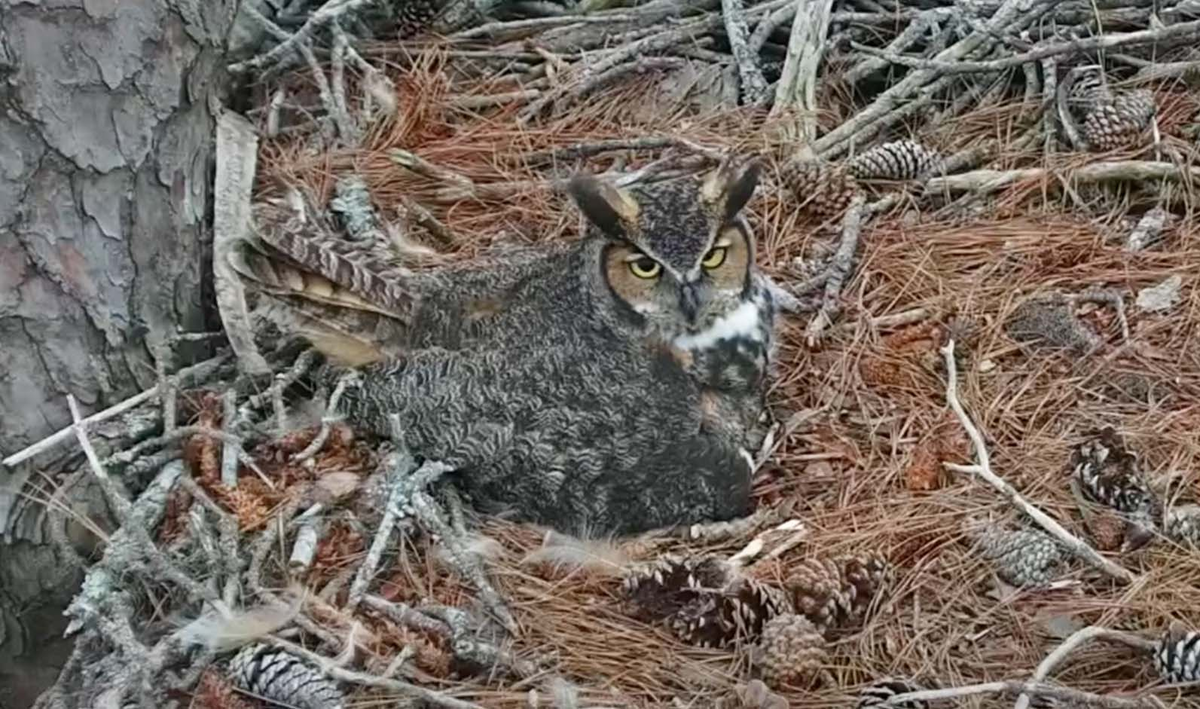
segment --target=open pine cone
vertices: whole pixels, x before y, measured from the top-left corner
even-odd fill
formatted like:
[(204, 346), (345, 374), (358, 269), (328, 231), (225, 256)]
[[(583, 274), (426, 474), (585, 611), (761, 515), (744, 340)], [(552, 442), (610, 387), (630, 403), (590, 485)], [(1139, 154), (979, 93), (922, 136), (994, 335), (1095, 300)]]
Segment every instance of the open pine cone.
[(1157, 671), (1168, 683), (1187, 683), (1200, 681), (1200, 631), (1189, 630), (1177, 622), (1172, 622), (1160, 640), (1154, 654), (1154, 664)]
[(914, 141), (908, 139), (881, 144), (857, 156), (848, 162), (847, 168), (854, 177), (861, 180), (877, 179), (894, 180), (914, 180), (931, 171), (940, 163), (941, 156), (934, 150)]
[(784, 584), (791, 594), (796, 612), (805, 616), (823, 634), (835, 628), (856, 622), (862, 618), (873, 600), (888, 582), (890, 567), (884, 558), (876, 554), (846, 555), (830, 558), (815, 558), (802, 561), (791, 570)]
[(752, 641), (759, 637), (768, 622), (792, 608), (786, 592), (753, 579), (738, 578), (725, 588), (715, 592), (702, 592), (695, 594), (695, 598), (671, 618), (670, 624), (674, 632), (686, 642), (703, 647), (727, 647), (742, 641)]
[(1153, 94), (1146, 89), (1119, 93), (1099, 99), (1087, 113), (1082, 126), (1082, 133), (1091, 150), (1102, 152), (1124, 148), (1140, 143), (1156, 112), (1156, 106)]
[(809, 213), (821, 219), (838, 216), (849, 206), (860, 189), (851, 173), (844, 166), (792, 159), (783, 166), (781, 176), (783, 184), (794, 193), (801, 211)]

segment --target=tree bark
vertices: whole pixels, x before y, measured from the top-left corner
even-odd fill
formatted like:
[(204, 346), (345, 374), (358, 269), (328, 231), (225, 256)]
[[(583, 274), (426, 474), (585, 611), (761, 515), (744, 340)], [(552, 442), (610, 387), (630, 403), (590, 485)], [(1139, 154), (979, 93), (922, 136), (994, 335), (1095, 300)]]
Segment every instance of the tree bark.
[[(234, 0), (0, 0), (0, 420), (0, 457), (14, 452), (71, 423), (65, 395), (75, 395), (87, 415), (155, 384), (152, 348), (180, 329), (194, 331), (213, 326), (207, 280), (215, 115), (225, 86), (226, 41), (238, 3)], [(64, 651), (62, 608), (75, 591), (82, 572), (48, 542), (47, 523), (63, 524), (64, 518), (28, 501), (30, 491), (45, 486), (44, 476), (61, 469), (78, 446), (65, 445), (11, 469), (0, 470), (0, 707), (27, 707), (55, 674)], [(95, 516), (101, 513), (81, 485), (74, 506)], [(76, 538), (83, 550), (97, 539)]]

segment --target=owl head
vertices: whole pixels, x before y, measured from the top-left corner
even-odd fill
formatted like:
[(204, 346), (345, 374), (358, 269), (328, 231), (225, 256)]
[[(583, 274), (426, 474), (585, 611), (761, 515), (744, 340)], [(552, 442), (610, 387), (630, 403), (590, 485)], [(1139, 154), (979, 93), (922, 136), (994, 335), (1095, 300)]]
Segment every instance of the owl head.
[(702, 332), (720, 317), (736, 309), (747, 298), (754, 268), (755, 240), (741, 213), (755, 191), (760, 171), (759, 162), (726, 160), (708, 176), (622, 188), (583, 174), (571, 179), (568, 190), (589, 224), (588, 237), (598, 240), (596, 274), (627, 318), (646, 328), (670, 335)]

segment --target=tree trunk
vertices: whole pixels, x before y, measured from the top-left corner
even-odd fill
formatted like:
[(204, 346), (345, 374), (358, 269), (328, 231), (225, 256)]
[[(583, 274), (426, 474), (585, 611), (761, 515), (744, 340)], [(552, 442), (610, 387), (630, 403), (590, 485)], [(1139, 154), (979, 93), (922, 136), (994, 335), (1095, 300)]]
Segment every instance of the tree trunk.
[[(211, 237), (208, 230), (215, 115), (225, 84), (226, 41), (238, 3), (232, 0), (0, 0), (0, 420), (0, 454), (8, 455), (71, 423), (65, 396), (72, 393), (87, 414), (108, 406), (155, 384), (152, 348), (179, 329), (193, 331), (213, 326), (206, 279)], [(82, 573), (48, 543), (45, 509), (26, 498), (43, 476), (62, 467), (65, 455), (78, 455), (78, 446), (65, 444), (11, 470), (0, 469), (0, 708), (26, 707), (55, 675), (64, 651), (62, 608), (74, 593)], [(86, 495), (73, 495), (81, 511), (88, 512)]]

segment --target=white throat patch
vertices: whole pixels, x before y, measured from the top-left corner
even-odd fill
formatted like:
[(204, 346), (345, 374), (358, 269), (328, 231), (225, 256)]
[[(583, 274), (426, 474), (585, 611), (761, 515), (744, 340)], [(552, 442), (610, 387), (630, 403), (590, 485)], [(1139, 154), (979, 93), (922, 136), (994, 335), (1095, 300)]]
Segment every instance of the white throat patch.
[(714, 321), (710, 327), (697, 333), (678, 336), (674, 341), (674, 345), (682, 349), (705, 349), (724, 339), (743, 338), (761, 340), (759, 306), (753, 301), (745, 301), (732, 311)]

